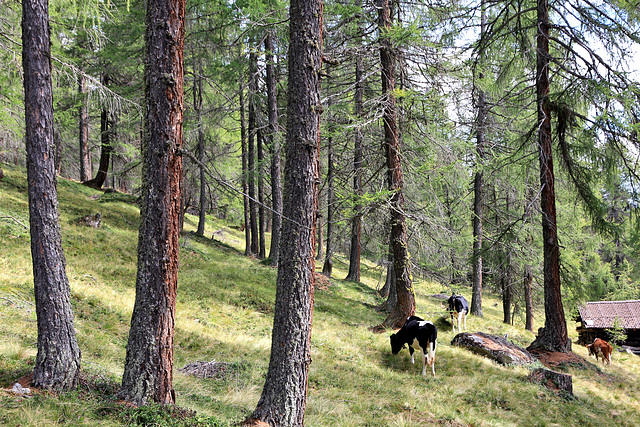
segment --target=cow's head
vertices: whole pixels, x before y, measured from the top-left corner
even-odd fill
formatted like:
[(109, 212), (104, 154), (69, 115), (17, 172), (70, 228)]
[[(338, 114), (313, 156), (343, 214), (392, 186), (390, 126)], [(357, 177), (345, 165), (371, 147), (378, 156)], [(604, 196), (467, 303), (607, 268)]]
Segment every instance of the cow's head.
[(392, 350), (392, 354), (398, 354), (401, 349), (403, 348), (404, 344), (401, 339), (396, 335), (398, 334), (392, 334), (390, 337), (391, 348)]

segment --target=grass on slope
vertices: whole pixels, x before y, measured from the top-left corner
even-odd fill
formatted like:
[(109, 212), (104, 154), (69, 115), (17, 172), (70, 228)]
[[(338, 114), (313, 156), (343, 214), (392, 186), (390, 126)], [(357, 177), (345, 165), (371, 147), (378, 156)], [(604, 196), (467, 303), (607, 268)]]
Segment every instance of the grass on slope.
[[(244, 236), (220, 220), (209, 219), (205, 238), (193, 235), (197, 219), (187, 216), (181, 241), (180, 272), (176, 321), (174, 382), (179, 407), (197, 412), (200, 418), (185, 418), (175, 414), (167, 416), (156, 408), (125, 409), (114, 402), (123, 369), (128, 328), (134, 298), (138, 212), (133, 197), (99, 192), (61, 178), (58, 185), (64, 246), (78, 338), (83, 357), (83, 379), (78, 391), (57, 396), (44, 392), (25, 399), (0, 390), (0, 426), (233, 425), (251, 414), (259, 398), (268, 365), (276, 270), (242, 255)], [(306, 424), (310, 426), (399, 426), (452, 425), (497, 426), (640, 425), (639, 359), (634, 356), (615, 353), (613, 367), (564, 367), (573, 377), (575, 399), (566, 399), (527, 381), (528, 367), (504, 367), (449, 344), (454, 334), (440, 318), (443, 313), (442, 301), (429, 295), (451, 291), (442, 285), (415, 279), (418, 314), (440, 324), (435, 378), (421, 376), (421, 362), (411, 365), (407, 349), (392, 357), (387, 333), (375, 334), (369, 330), (385, 317), (372, 308), (383, 301), (375, 293), (381, 273), (375, 265), (364, 263), (362, 284), (333, 279), (329, 288), (316, 289)], [(22, 169), (3, 166), (6, 175), (0, 183), (0, 385), (6, 389), (32, 369), (37, 341), (29, 242), (26, 179)], [(503, 325), (498, 298), (484, 294), (484, 318), (468, 318), (469, 330), (504, 335), (525, 347), (534, 337), (520, 326)], [(227, 373), (204, 380), (179, 371), (196, 361), (221, 363)], [(94, 229), (74, 224), (77, 217), (102, 212), (102, 228)], [(346, 277), (346, 259), (336, 256), (333, 275), (337, 278)], [(574, 345), (574, 352), (586, 358), (586, 349)]]

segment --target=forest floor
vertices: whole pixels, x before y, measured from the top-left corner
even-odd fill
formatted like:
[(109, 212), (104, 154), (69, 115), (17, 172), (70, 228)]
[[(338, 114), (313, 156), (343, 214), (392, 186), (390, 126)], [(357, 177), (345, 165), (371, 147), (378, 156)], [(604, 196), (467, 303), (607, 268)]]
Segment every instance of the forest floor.
[[(174, 384), (177, 408), (135, 408), (119, 403), (117, 395), (123, 370), (129, 324), (135, 293), (137, 238), (139, 212), (135, 196), (100, 192), (62, 178), (58, 180), (62, 233), (78, 341), (82, 351), (82, 377), (77, 391), (58, 394), (34, 390), (21, 394), (12, 391), (16, 381), (27, 389), (36, 354), (37, 331), (31, 266), (26, 175), (23, 169), (5, 165), (0, 187), (0, 425), (10, 427), (41, 426), (234, 426), (249, 417), (258, 402), (268, 366), (275, 291), (276, 269), (243, 255), (244, 238), (235, 224), (209, 217), (204, 237), (194, 235), (198, 219), (187, 214), (180, 242), (180, 269), (174, 345)], [(490, 426), (640, 426), (640, 357), (615, 351), (611, 367), (595, 363), (584, 347), (574, 344), (572, 354), (546, 354), (531, 366), (504, 366), (451, 344), (454, 335), (441, 297), (455, 291), (471, 297), (467, 286), (452, 287), (414, 275), (417, 315), (433, 321), (439, 328), (435, 377), (420, 375), (422, 367), (418, 359), (412, 366), (407, 349), (392, 356), (389, 344), (390, 330), (373, 334), (371, 327), (380, 324), (386, 315), (374, 309), (385, 301), (376, 294), (383, 281), (383, 267), (363, 258), (361, 283), (343, 281), (348, 268), (346, 256), (336, 253), (332, 278), (319, 280), (315, 295), (311, 346), (313, 360), (310, 367), (305, 422), (307, 426)], [(470, 316), (467, 329), (502, 336), (508, 334), (510, 342), (526, 348), (535, 336), (523, 327), (524, 319), (516, 319), (516, 325), (503, 324), (500, 299), (487, 291), (483, 296), (483, 318)], [(528, 379), (531, 371), (544, 366), (573, 376), (573, 397), (562, 396)], [(76, 219), (101, 212), (102, 226), (95, 228), (79, 225)], [(537, 308), (534, 329), (542, 325), (544, 309)], [(577, 340), (574, 322), (568, 320), (570, 339)]]

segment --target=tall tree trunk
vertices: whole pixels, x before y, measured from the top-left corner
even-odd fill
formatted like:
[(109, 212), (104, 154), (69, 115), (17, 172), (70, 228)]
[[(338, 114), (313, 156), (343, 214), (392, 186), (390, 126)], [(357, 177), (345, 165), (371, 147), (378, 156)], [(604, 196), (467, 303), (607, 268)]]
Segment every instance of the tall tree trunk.
[(123, 400), (139, 405), (151, 403), (175, 404), (175, 395), (172, 384), (176, 296), (177, 292), (179, 237), (181, 202), (182, 147), (183, 139), (183, 70), (185, 0), (148, 0), (147, 5), (145, 42), (146, 46), (145, 76), (145, 126), (142, 144), (143, 178), (142, 200), (138, 247), (138, 268), (135, 299), (120, 395)]
[(206, 221), (206, 209), (207, 205), (206, 192), (206, 176), (204, 167), (205, 157), (205, 144), (204, 131), (202, 119), (202, 102), (203, 104), (202, 89), (203, 85), (202, 78), (202, 64), (200, 58), (194, 58), (194, 71), (193, 94), (193, 100), (197, 123), (198, 155), (199, 185), (200, 183), (199, 198), (199, 219), (196, 234), (204, 237)]
[(285, 220), (282, 229), (282, 241), (278, 270), (270, 362), (263, 391), (252, 417), (276, 427), (303, 426), (309, 368), (311, 362), (310, 345), (314, 290), (313, 285), (315, 233), (318, 198), (318, 179), (320, 91), (322, 0), (291, 0), (290, 5), (290, 43), (288, 55), (288, 115), (285, 175), (285, 187), (283, 204)]
[(248, 154), (245, 115), (244, 91), (242, 77), (240, 80), (240, 89), (239, 96), (240, 108), (241, 142), (242, 183), (244, 214), (244, 219), (243, 226), (245, 234), (245, 255), (251, 255), (251, 238), (250, 215), (250, 209), (248, 183), (249, 172), (248, 163)]
[[(100, 190), (106, 181), (113, 148), (112, 144), (115, 131), (115, 118), (114, 113), (110, 111), (108, 107), (104, 106), (101, 112), (101, 124), (100, 128), (101, 150), (99, 165), (99, 167), (95, 177), (88, 181), (82, 182), (86, 185)], [(102, 76), (102, 85), (107, 86), (109, 82), (109, 76), (105, 72)], [(113, 187), (115, 188), (115, 183)]]
[(333, 231), (333, 223), (334, 189), (334, 173), (333, 150), (333, 139), (331, 135), (333, 130), (329, 128), (329, 133), (327, 149), (327, 161), (328, 165), (327, 176), (327, 226), (326, 249), (326, 254), (323, 266), (323, 274), (327, 277), (331, 277), (333, 264), (332, 261), (332, 255), (333, 249), (332, 245)]
[[(476, 146), (477, 160), (474, 181), (473, 230), (472, 278), (472, 298), (470, 310), (471, 314), (482, 317), (483, 259), (482, 254), (483, 232), (483, 195), (484, 187), (483, 164), (487, 113), (486, 94), (482, 89), (478, 88), (478, 98), (476, 128)], [(486, 22), (485, 0), (481, 1), (481, 31), (480, 38), (485, 34)], [(479, 66), (484, 67), (484, 50), (481, 46), (479, 57)], [(481, 70), (478, 76), (480, 80), (485, 76)]]
[(271, 150), (271, 181), (272, 203), (273, 214), (272, 216), (270, 256), (272, 266), (277, 266), (279, 258), (279, 250), (282, 221), (282, 195), (280, 155), (280, 143), (278, 117), (277, 96), (276, 88), (277, 80), (274, 63), (274, 57), (273, 32), (269, 31), (265, 40), (266, 81), (269, 123), (268, 130), (269, 130), (268, 139)]
[[(354, 156), (353, 160), (354, 170), (353, 184), (355, 201), (354, 206), (354, 215), (351, 221), (351, 240), (349, 258), (349, 268), (346, 280), (360, 282), (360, 276), (361, 237), (362, 207), (360, 201), (362, 194), (362, 176), (363, 170), (362, 166), (363, 154), (363, 138), (361, 126), (359, 122), (356, 127), (356, 131), (354, 139)], [(363, 112), (364, 74), (363, 60), (362, 55), (358, 53), (356, 57), (356, 65), (355, 74), (356, 84), (354, 98), (354, 105), (356, 120), (360, 120)]]
[(65, 269), (66, 262), (63, 252), (58, 208), (54, 148), (53, 106), (48, 2), (44, 0), (22, 0), (22, 29), (25, 111), (29, 213), (31, 244), (37, 324), (37, 352), (32, 381), (36, 387), (64, 390), (74, 388), (77, 384), (80, 370), (81, 354), (76, 340), (68, 279)]
[(263, 260), (266, 256), (266, 222), (264, 189), (263, 168), (264, 159), (263, 148), (263, 138), (262, 131), (258, 128), (257, 137), (257, 168), (258, 204), (258, 220), (259, 244), (258, 257)]
[(551, 114), (549, 95), (549, 67), (550, 63), (549, 44), (549, 20), (547, 0), (538, 0), (537, 7), (537, 61), (536, 84), (538, 115), (538, 139), (540, 164), (542, 227), (543, 231), (545, 326), (539, 330), (538, 335), (529, 348), (534, 349), (544, 349), (550, 351), (567, 352), (571, 351), (571, 343), (568, 337), (566, 321), (561, 294), (559, 246), (557, 232), (553, 161), (552, 153)]
[(91, 157), (89, 147), (89, 120), (87, 100), (87, 95), (86, 80), (83, 74), (81, 72), (78, 76), (78, 92), (80, 100), (79, 112), (79, 147), (80, 169), (80, 181), (85, 182), (90, 180), (92, 175), (91, 164)]
[(257, 132), (256, 115), (257, 75), (257, 56), (253, 51), (249, 56), (249, 82), (248, 129), (248, 173), (247, 177), (248, 181), (250, 214), (251, 242), (250, 254), (258, 255), (259, 249), (258, 218), (258, 207), (256, 201), (256, 186), (255, 181), (256, 177), (255, 154), (255, 140)]
[(393, 193), (390, 200), (391, 230), (391, 241), (394, 258), (394, 268), (396, 280), (396, 288), (398, 300), (395, 308), (384, 321), (382, 325), (386, 327), (400, 328), (409, 316), (415, 314), (415, 296), (412, 284), (410, 260), (407, 243), (407, 226), (404, 214), (403, 177), (400, 150), (399, 131), (397, 123), (397, 112), (395, 94), (395, 48), (387, 33), (392, 27), (392, 16), (390, 0), (378, 0), (380, 39), (380, 53), (382, 69), (382, 90), (384, 97), (383, 119), (384, 127), (384, 148), (387, 162), (389, 190)]

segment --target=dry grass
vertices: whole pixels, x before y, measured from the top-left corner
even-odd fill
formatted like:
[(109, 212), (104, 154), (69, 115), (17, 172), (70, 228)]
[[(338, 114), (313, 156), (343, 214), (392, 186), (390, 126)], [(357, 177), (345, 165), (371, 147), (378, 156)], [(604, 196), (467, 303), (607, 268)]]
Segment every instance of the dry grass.
[[(390, 355), (388, 332), (374, 335), (370, 329), (385, 317), (371, 308), (382, 301), (375, 295), (381, 272), (378, 266), (364, 262), (362, 284), (340, 281), (347, 273), (344, 257), (335, 256), (333, 280), (316, 291), (311, 347), (313, 360), (310, 371), (306, 425), (311, 426), (552, 426), (640, 425), (640, 357), (615, 353), (612, 366), (562, 367), (573, 376), (575, 399), (567, 399), (528, 381), (528, 368), (502, 366), (449, 344), (454, 334), (440, 318), (444, 314), (441, 301), (429, 295), (451, 291), (439, 284), (416, 279), (417, 312), (440, 325), (435, 378), (421, 376), (421, 364), (411, 365), (406, 349), (396, 356)], [(276, 270), (243, 256), (243, 234), (220, 221), (209, 219), (205, 239), (186, 233), (181, 240), (181, 265), (175, 339), (175, 385), (179, 405), (230, 425), (246, 418), (258, 402), (268, 365)], [(56, 397), (44, 394), (29, 399), (0, 395), (0, 425), (14, 426), (95, 425), (115, 426), (124, 424), (110, 402), (122, 374), (129, 321), (134, 298), (137, 233), (136, 207), (126, 198), (112, 198), (106, 203), (95, 199), (100, 193), (61, 179), (60, 196), (64, 242), (79, 341), (83, 352), (83, 367), (95, 387)], [(5, 387), (30, 371), (35, 353), (36, 333), (28, 232), (11, 218), (0, 220), (0, 318), (0, 386)], [(484, 294), (484, 318), (469, 317), (468, 330), (504, 335), (522, 346), (531, 342), (534, 335), (521, 327), (501, 324), (501, 307), (498, 298)], [(0, 216), (11, 216), (28, 225), (24, 171), (5, 167), (5, 179), (0, 184)], [(200, 379), (177, 370), (194, 361), (218, 361), (236, 366), (233, 375), (216, 378)], [(73, 218), (98, 211), (103, 214), (103, 228), (96, 230), (72, 225)], [(584, 347), (574, 346), (575, 353), (591, 362)], [(186, 232), (195, 230), (195, 218), (187, 217)], [(569, 322), (569, 330), (576, 339), (574, 324)]]

